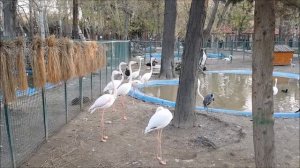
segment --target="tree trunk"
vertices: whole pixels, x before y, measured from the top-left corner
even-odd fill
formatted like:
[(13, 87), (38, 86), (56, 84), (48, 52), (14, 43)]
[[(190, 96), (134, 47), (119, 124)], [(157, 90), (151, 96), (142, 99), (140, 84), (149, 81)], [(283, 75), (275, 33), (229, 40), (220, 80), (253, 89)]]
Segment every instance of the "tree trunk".
[(273, 66), (272, 61), (273, 57), (274, 41), (275, 23), (274, 4), (274, 0), (269, 0), (265, 1), (255, 1), (254, 29), (254, 34), (253, 57), (252, 68), (253, 72), (252, 77), (252, 100), (253, 122), (253, 137), (255, 157), (255, 161), (256, 167), (275, 167), (275, 156), (274, 133), (274, 122), (273, 115), (274, 111), (273, 106), (273, 88), (272, 90), (273, 83), (272, 78)]
[(224, 16), (225, 16), (228, 9), (231, 3), (231, 0), (227, 0), (224, 7), (222, 11), (219, 19), (216, 26), (218, 29), (220, 27), (222, 22), (223, 22), (224, 18)]
[(200, 52), (200, 49), (203, 45), (203, 32), (206, 15), (207, 4), (207, 0), (192, 0), (188, 23), (184, 50), (182, 60), (182, 67), (180, 76), (179, 81), (179, 85), (177, 97), (174, 117), (173, 124), (177, 127), (193, 127), (193, 122), (195, 118), (194, 113), (196, 102), (197, 73), (197, 66), (200, 59), (200, 55), (202, 55), (202, 52)]
[(73, 0), (73, 23), (72, 34), (72, 38), (75, 39), (80, 39), (79, 32), (79, 17), (78, 19), (79, 15), (79, 5), (78, 0)]
[[(161, 15), (160, 17), (160, 12), (159, 7), (160, 9), (160, 2), (162, 1), (158, 0), (158, 2), (156, 2), (156, 8), (157, 20), (155, 21), (157, 21), (156, 25), (157, 23), (157, 31), (156, 40), (161, 40), (161, 34), (160, 21)], [(176, 13), (175, 15), (175, 23), (176, 21)], [(177, 0), (174, 0), (175, 2), (175, 4)], [(175, 5), (176, 8), (176, 4)], [(175, 10), (176, 12), (176, 9)]]
[(38, 10), (39, 14), (39, 20), (40, 34), (42, 39), (45, 39), (45, 27), (44, 22), (45, 24), (44, 19), (44, 13), (45, 15), (44, 10), (45, 4), (44, 0), (40, 0), (39, 3), (39, 12)]
[(1, 0), (0, 3), (0, 40), (3, 35), (4, 29), (4, 19), (3, 8), (3, 4)]
[(175, 77), (174, 62), (174, 52), (175, 34), (176, 14), (177, 13), (176, 9), (177, 3), (176, 5), (176, 0), (165, 0), (165, 7), (164, 24), (164, 28), (162, 46), (162, 56), (160, 73), (159, 78), (165, 78), (169, 79)]
[(33, 11), (32, 13), (33, 9), (33, 3), (32, 1), (34, 0), (29, 0), (29, 38), (32, 39), (34, 35), (34, 26)]
[(17, 5), (18, 1), (16, 0), (2, 0), (4, 9), (3, 8), (4, 18), (4, 30), (3, 35), (11, 38), (16, 36), (16, 17), (17, 13), (16, 8), (17, 10)]
[(211, 32), (216, 16), (218, 9), (219, 4), (219, 0), (212, 0), (214, 1), (214, 5), (212, 11), (207, 25), (203, 33), (204, 37), (203, 39), (204, 43), (205, 44), (206, 44)]

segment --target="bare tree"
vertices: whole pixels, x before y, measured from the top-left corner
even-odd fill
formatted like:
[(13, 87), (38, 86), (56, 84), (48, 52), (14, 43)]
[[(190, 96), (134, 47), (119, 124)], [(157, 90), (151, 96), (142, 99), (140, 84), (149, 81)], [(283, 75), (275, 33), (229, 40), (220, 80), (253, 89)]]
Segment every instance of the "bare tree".
[(272, 78), (273, 66), (272, 61), (273, 57), (274, 41), (275, 23), (274, 0), (268, 0), (266, 1), (255, 1), (254, 29), (254, 34), (253, 57), (252, 68), (253, 72), (252, 77), (252, 102), (253, 124), (253, 137), (256, 167), (275, 167), (275, 155), (274, 132), (274, 121), (273, 116), (274, 112), (273, 103), (273, 92), (272, 88), (273, 84)]
[(176, 0), (165, 0), (165, 7), (163, 35), (162, 48), (162, 56), (160, 73), (159, 77), (161, 78), (165, 78), (169, 79), (175, 77), (174, 62), (174, 52), (175, 32), (176, 16), (177, 12), (176, 8)]
[(73, 39), (80, 39), (79, 34), (79, 4), (78, 0), (73, 0), (73, 22), (72, 35)]
[(197, 66), (201, 55), (199, 55), (200, 51), (200, 49), (203, 45), (203, 32), (206, 15), (207, 4), (207, 0), (192, 0), (187, 29), (186, 36), (185, 45), (183, 53), (182, 62), (182, 67), (180, 76), (179, 81), (179, 86), (177, 96), (174, 118), (173, 123), (176, 127), (189, 127), (193, 126), (194, 114), (193, 116), (196, 103), (197, 71)]
[(45, 0), (40, 0), (39, 3), (39, 12), (38, 10), (39, 14), (39, 22), (40, 34), (42, 39), (45, 39), (46, 34), (45, 33), (45, 24), (44, 20), (45, 16), (44, 18), (45, 12), (44, 8), (45, 6)]
[(3, 35), (9, 37), (15, 37), (16, 35), (16, 23), (17, 9), (16, 11), (18, 0), (1, 0), (3, 4), (4, 22), (4, 28)]
[(214, 3), (210, 17), (208, 21), (208, 23), (205, 29), (203, 34), (204, 36), (203, 41), (204, 39), (204, 42), (205, 44), (208, 39), (210, 35), (213, 25), (215, 21), (216, 16), (218, 9), (220, 0), (213, 0)]

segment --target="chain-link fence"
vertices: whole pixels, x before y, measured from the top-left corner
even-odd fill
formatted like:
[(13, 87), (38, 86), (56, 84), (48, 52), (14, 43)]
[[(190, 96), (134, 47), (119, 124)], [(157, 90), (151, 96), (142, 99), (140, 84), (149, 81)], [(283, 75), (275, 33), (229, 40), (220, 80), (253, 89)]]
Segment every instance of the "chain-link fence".
[(111, 71), (117, 68), (118, 64), (122, 61), (127, 62), (130, 58), (130, 54), (129, 41), (100, 41), (107, 48), (106, 55), (106, 66), (98, 71), (80, 78), (76, 78), (54, 85), (47, 84), (44, 89), (37, 89), (31, 88), (23, 92), (17, 92), (17, 100), (12, 103), (7, 104), (3, 104), (0, 97), (0, 136), (0, 167), (16, 167), (29, 158), (34, 151), (44, 142), (64, 125), (86, 108), (101, 94), (104, 87), (110, 80)]
[[(252, 55), (253, 43), (254, 42), (246, 40), (242, 41), (224, 41), (220, 40), (222, 41), (207, 42), (205, 48), (207, 52), (208, 57), (211, 58), (217, 58), (221, 59), (229, 56), (230, 55), (235, 56), (233, 55), (237, 54), (245, 56), (250, 56)], [(145, 61), (151, 57), (161, 58), (162, 41), (131, 41), (131, 47), (132, 55), (134, 56), (141, 55), (146, 57)], [(275, 45), (279, 44), (288, 46), (292, 49), (294, 50), (294, 54), (297, 54), (300, 59), (300, 40), (295, 40), (297, 41), (275, 41)], [(180, 59), (183, 53), (184, 43), (183, 41), (176, 41), (174, 47), (174, 55), (175, 61)]]

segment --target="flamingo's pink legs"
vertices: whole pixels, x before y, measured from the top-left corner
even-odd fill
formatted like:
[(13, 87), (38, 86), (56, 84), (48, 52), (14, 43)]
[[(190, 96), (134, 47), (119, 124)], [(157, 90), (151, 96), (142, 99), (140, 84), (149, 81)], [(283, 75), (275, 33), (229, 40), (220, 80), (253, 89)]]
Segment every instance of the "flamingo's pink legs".
[(106, 142), (106, 139), (108, 139), (108, 136), (105, 136), (105, 134), (104, 129), (105, 131), (104, 122), (104, 114), (105, 110), (103, 108), (101, 115), (101, 130), (102, 134), (101, 135), (101, 140), (102, 142)]
[(122, 96), (121, 97), (121, 102), (123, 109), (122, 107), (123, 115), (123, 119), (126, 120), (127, 120), (126, 113), (125, 114), (126, 107), (125, 109), (124, 98), (126, 97)]
[(162, 129), (158, 129), (157, 132), (158, 132), (157, 137), (158, 142), (157, 149), (157, 159), (158, 159), (160, 164), (165, 165), (166, 163), (166, 161), (162, 159), (162, 155), (161, 142), (162, 133)]

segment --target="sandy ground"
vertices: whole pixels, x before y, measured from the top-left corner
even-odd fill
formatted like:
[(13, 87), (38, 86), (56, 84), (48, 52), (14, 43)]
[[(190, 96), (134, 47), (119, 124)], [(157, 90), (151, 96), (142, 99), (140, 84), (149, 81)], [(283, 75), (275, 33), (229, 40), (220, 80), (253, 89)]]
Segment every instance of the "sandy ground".
[[(107, 123), (105, 125), (109, 138), (107, 142), (100, 142), (100, 113), (98, 112), (91, 114), (86, 110), (80, 114), (66, 125), (55, 135), (49, 138), (48, 142), (42, 145), (33, 155), (28, 161), (24, 163), (21, 167), (255, 167), (252, 137), (252, 123), (249, 118), (216, 113), (198, 112), (196, 126), (189, 129), (178, 129), (170, 125), (164, 129), (162, 145), (163, 156), (167, 161), (167, 165), (163, 166), (159, 164), (155, 157), (156, 134), (154, 132), (146, 135), (143, 132), (151, 116), (159, 106), (135, 100), (135, 105), (132, 105), (132, 98), (128, 97), (126, 99), (127, 104), (125, 108), (121, 106), (120, 101), (117, 101), (116, 106), (117, 111), (113, 113), (110, 108), (105, 114), (105, 119)], [(299, 167), (300, 156), (299, 149), (300, 136), (299, 133), (299, 118), (295, 119), (275, 119), (275, 128), (276, 163), (278, 167)], [(241, 56), (235, 56), (232, 63), (227, 63), (222, 60), (208, 60), (207, 65), (208, 70), (233, 69), (251, 69), (251, 57), (247, 56), (244, 61)], [(279, 71), (299, 73), (299, 65), (298, 58), (294, 58), (295, 67), (287, 66), (278, 66), (274, 67), (274, 71)], [(121, 120), (121, 114), (122, 110), (126, 110), (128, 121)]]

